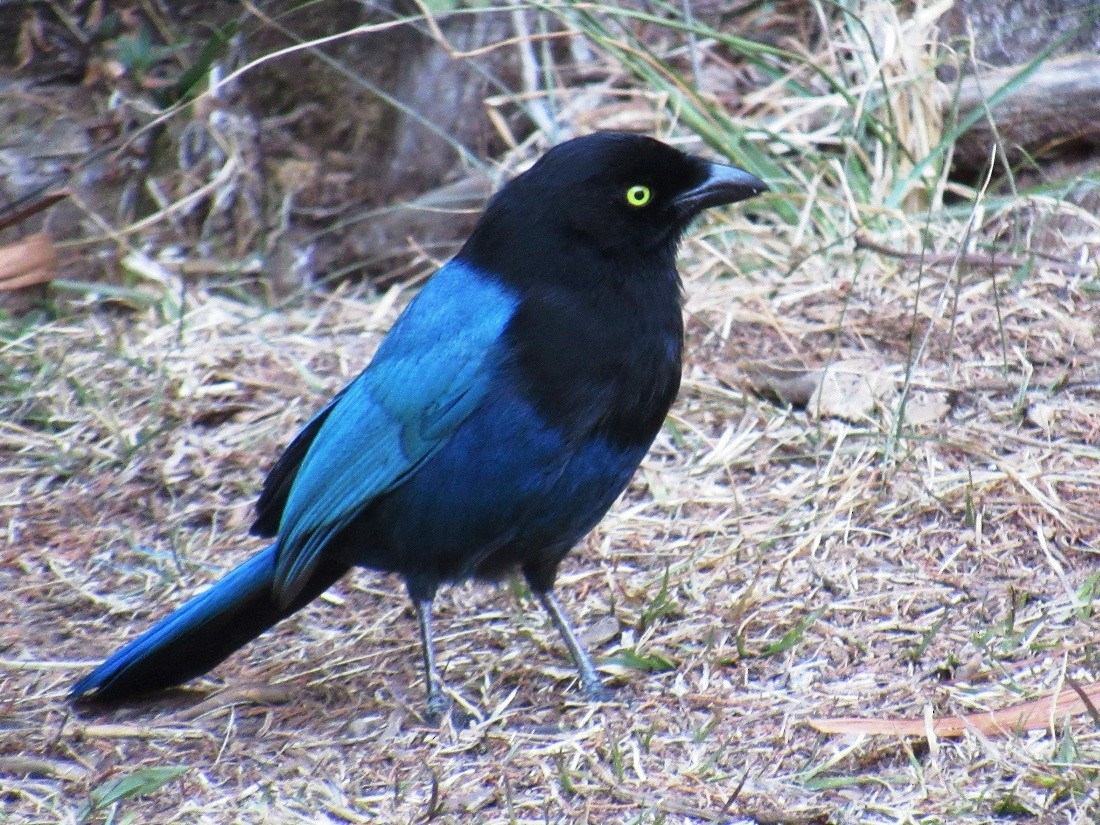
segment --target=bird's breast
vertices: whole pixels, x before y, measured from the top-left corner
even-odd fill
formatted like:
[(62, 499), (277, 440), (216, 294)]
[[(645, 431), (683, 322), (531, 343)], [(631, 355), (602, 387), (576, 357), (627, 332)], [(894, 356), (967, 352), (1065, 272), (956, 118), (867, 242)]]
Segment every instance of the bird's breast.
[(553, 292), (528, 298), (520, 305), (507, 331), (518, 386), (544, 420), (563, 431), (568, 439), (597, 435), (623, 447), (648, 446), (660, 428), (680, 385), (683, 328), (678, 288), (670, 290), (648, 289), (638, 294), (591, 291), (574, 294)]

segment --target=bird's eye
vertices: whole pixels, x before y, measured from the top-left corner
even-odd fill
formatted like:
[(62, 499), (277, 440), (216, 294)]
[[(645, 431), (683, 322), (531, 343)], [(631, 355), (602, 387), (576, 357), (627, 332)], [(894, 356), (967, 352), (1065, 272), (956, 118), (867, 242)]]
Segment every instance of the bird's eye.
[(628, 204), (634, 207), (642, 207), (648, 204), (652, 197), (652, 193), (649, 187), (642, 185), (634, 185), (629, 188), (626, 193), (626, 199)]

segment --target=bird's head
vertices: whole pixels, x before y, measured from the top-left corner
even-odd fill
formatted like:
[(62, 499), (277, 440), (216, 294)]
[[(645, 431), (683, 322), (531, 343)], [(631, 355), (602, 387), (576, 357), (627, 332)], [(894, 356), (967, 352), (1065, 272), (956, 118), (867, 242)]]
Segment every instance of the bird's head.
[(745, 200), (768, 190), (762, 180), (743, 170), (688, 154), (648, 136), (616, 132), (599, 132), (562, 143), (546, 152), (532, 167), (505, 185), (490, 202), (471, 239), (471, 252), (486, 253), (485, 242), (495, 246), (506, 242), (547, 253), (546, 239), (562, 239), (612, 255), (651, 255), (662, 250), (673, 252), (686, 226), (705, 208)]

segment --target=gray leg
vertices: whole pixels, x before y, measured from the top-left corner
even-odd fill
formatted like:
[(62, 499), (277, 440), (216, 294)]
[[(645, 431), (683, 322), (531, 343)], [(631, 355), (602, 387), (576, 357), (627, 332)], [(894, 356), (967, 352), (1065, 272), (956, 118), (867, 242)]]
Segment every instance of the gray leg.
[(432, 630), (432, 599), (414, 600), (417, 614), (422, 646), (423, 661), (427, 691), (427, 720), (432, 723), (438, 723), (443, 715), (449, 710), (450, 703), (443, 691), (443, 683), (436, 666)]
[(603, 684), (595, 668), (593, 661), (577, 637), (575, 630), (568, 616), (552, 591), (536, 592), (537, 596), (561, 635), (576, 665), (581, 682), (582, 688), (589, 699), (595, 701), (608, 701), (612, 695)]

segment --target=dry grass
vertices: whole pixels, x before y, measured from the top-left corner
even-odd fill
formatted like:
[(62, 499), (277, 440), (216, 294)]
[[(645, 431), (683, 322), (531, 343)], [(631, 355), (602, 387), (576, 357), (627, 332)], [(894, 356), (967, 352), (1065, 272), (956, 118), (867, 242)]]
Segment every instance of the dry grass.
[[(824, 245), (821, 214), (850, 227), (864, 217), (854, 198), (828, 185), (828, 168), (797, 194), (772, 197), (798, 207), (802, 221), (772, 221), (765, 201), (753, 222), (734, 213), (697, 228), (681, 257), (688, 298), (690, 352), (681, 400), (626, 496), (566, 564), (559, 589), (622, 701), (597, 707), (579, 703), (565, 651), (535, 604), (515, 587), (462, 586), (446, 590), (437, 602), (440, 662), (457, 699), (474, 718), (467, 727), (425, 728), (417, 714), (422, 695), (415, 624), (398, 581), (364, 571), (350, 576), (322, 600), (235, 656), (193, 691), (102, 712), (72, 710), (63, 693), (83, 669), (260, 547), (245, 535), (262, 473), (310, 413), (362, 367), (410, 291), (398, 287), (380, 297), (350, 285), (273, 312), (226, 296), (213, 281), (142, 283), (162, 299), (141, 309), (95, 300), (67, 304), (59, 319), (21, 329), (8, 322), (0, 348), (0, 592), (0, 810), (6, 823), (77, 822), (92, 792), (144, 768), (183, 767), (165, 786), (90, 813), (94, 821), (180, 822), (655, 822), (867, 823), (1032, 821), (1085, 824), (1100, 819), (1100, 723), (1086, 715), (1039, 731), (952, 739), (843, 738), (818, 734), (806, 722), (826, 716), (922, 718), (999, 707), (1100, 677), (1100, 519), (1100, 347), (1095, 276), (1036, 260), (1028, 271), (983, 271), (949, 264), (962, 245), (1013, 238), (1015, 249), (1040, 249), (1096, 268), (1100, 221), (1053, 199), (1022, 197), (938, 212), (928, 226), (895, 210), (877, 218), (876, 240), (897, 248), (945, 256), (936, 267), (855, 249), (848, 230)], [(858, 356), (890, 377), (876, 411), (856, 421), (785, 408), (747, 393), (742, 360), (819, 365)], [(631, 117), (662, 122), (648, 97), (637, 97)], [(942, 181), (931, 180), (926, 200), (942, 196)]]
[[(948, 274), (925, 273), (926, 299), (914, 313), (914, 275), (877, 258), (778, 276), (779, 267), (760, 267), (751, 278), (727, 277), (728, 243), (770, 253), (782, 244), (739, 222), (737, 235), (707, 234), (686, 250), (693, 361), (676, 413), (623, 501), (569, 563), (560, 588), (606, 663), (625, 650), (674, 665), (653, 674), (610, 663), (623, 703), (598, 708), (575, 704), (570, 667), (538, 609), (505, 586), (448, 589), (440, 600), (441, 652), (449, 682), (479, 719), (466, 730), (431, 730), (416, 721), (421, 694), (414, 624), (398, 583), (369, 573), (355, 574), (325, 604), (307, 611), (218, 669), (229, 693), (199, 706), (179, 699), (74, 716), (62, 693), (84, 667), (257, 548), (243, 536), (262, 471), (300, 421), (365, 362), (396, 308), (351, 289), (297, 310), (270, 314), (194, 289), (180, 324), (94, 307), (28, 331), (3, 347), (10, 398), (2, 431), (3, 581), (3, 752), (46, 759), (25, 777), (0, 780), (15, 821), (70, 821), (90, 788), (143, 766), (183, 765), (187, 773), (135, 807), (142, 821), (223, 821), (413, 820), (433, 812), (453, 821), (680, 821), (745, 817), (762, 821), (902, 822), (925, 815), (980, 822), (999, 806), (1049, 812), (1047, 821), (1084, 821), (1093, 810), (1100, 736), (1089, 718), (1036, 733), (944, 742), (840, 741), (812, 733), (805, 720), (826, 715), (913, 716), (1001, 706), (1060, 687), (1066, 676), (1095, 681), (1100, 414), (1096, 370), (1095, 303), (1076, 280), (1046, 269), (1001, 292), (999, 322), (985, 278), (955, 287)], [(718, 353), (823, 355), (833, 346), (902, 367), (914, 318), (929, 342), (911, 385), (951, 393), (950, 414), (904, 432), (887, 453), (888, 431), (778, 408), (719, 383), (713, 372)], [(812, 612), (817, 618), (786, 650), (764, 654)], [(942, 291), (959, 299), (951, 315), (932, 311)]]

